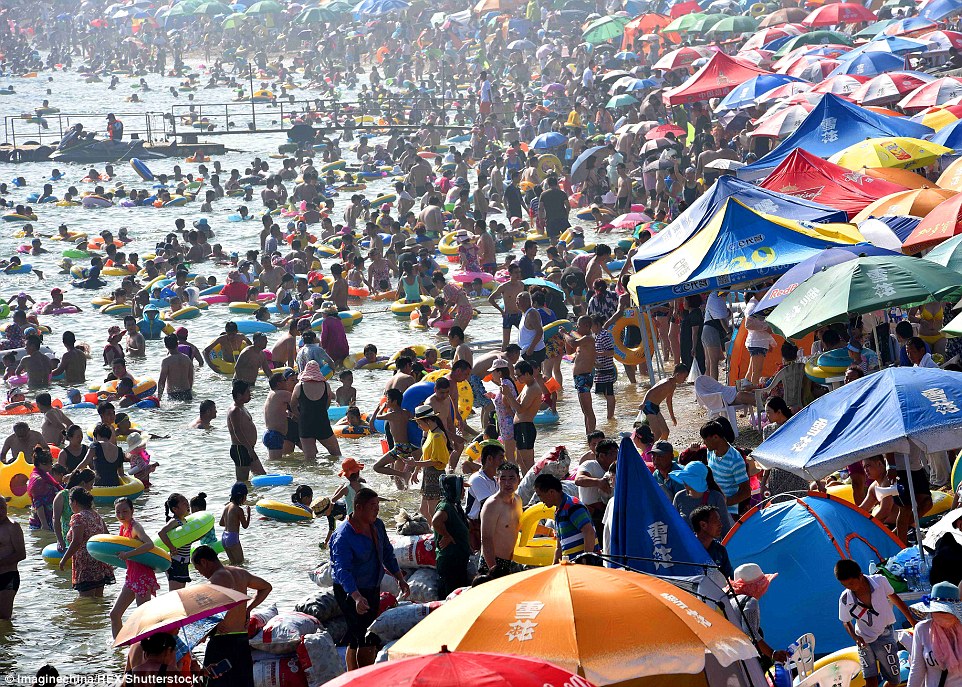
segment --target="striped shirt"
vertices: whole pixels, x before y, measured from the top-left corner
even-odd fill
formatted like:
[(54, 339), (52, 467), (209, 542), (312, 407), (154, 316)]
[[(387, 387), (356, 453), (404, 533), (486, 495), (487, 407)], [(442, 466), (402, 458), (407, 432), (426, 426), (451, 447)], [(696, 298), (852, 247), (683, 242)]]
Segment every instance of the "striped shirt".
[[(718, 457), (713, 451), (708, 451), (708, 465), (716, 482), (726, 497), (732, 497), (738, 492), (740, 484), (745, 483), (749, 481), (744, 459), (738, 450), (730, 445), (728, 451)], [(733, 513), (738, 513), (738, 505), (728, 505), (728, 512)]]
[(584, 551), (584, 537), (582, 532), (583, 526), (592, 524), (591, 516), (588, 510), (583, 504), (567, 494), (562, 494), (562, 504), (557, 507), (555, 517), (558, 537), (561, 543), (562, 555), (570, 556)]

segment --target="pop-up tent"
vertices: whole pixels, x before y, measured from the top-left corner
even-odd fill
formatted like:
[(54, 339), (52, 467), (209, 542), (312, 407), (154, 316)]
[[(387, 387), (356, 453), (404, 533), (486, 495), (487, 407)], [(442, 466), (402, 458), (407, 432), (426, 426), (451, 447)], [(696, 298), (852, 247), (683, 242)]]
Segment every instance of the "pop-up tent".
[(844, 168), (801, 149), (795, 149), (758, 185), (764, 188), (844, 210), (850, 219), (872, 202), (887, 195), (908, 190), (896, 184)]
[(797, 148), (801, 148), (819, 157), (826, 158), (850, 146), (869, 138), (893, 136), (903, 136), (922, 138), (931, 133), (933, 129), (907, 119), (882, 115), (848, 102), (832, 94), (825, 94), (794, 133), (782, 141), (780, 145), (759, 160), (737, 170), (738, 177), (752, 182), (765, 177)]
[(756, 507), (740, 519), (724, 540), (733, 566), (756, 562), (765, 573), (779, 573), (760, 602), (761, 620), (766, 642), (773, 647), (787, 647), (804, 633), (814, 633), (819, 654), (830, 653), (853, 644), (839, 621), (836, 609), (842, 588), (834, 576), (834, 564), (843, 557), (853, 559), (867, 572), (870, 564), (898, 553), (903, 548), (894, 536), (866, 512), (840, 499), (826, 495), (811, 493), (801, 498)]
[(720, 176), (713, 185), (674, 220), (639, 248), (632, 261), (636, 271), (673, 251), (706, 226), (730, 197), (757, 211), (782, 217), (791, 217), (797, 221), (819, 223), (846, 222), (848, 218), (845, 212), (803, 198), (772, 191), (741, 180), (733, 176)]
[(741, 62), (721, 52), (716, 52), (702, 68), (681, 85), (666, 92), (664, 96), (665, 102), (669, 105), (687, 104), (725, 96), (739, 85), (754, 77), (772, 73), (767, 70)]
[(680, 247), (639, 271), (629, 281), (629, 290), (639, 307), (664, 302), (687, 295), (727, 288), (761, 278), (779, 275), (795, 264), (827, 248), (857, 243), (863, 240), (858, 231), (849, 224), (812, 224), (761, 213), (734, 199), (728, 199), (707, 225)]

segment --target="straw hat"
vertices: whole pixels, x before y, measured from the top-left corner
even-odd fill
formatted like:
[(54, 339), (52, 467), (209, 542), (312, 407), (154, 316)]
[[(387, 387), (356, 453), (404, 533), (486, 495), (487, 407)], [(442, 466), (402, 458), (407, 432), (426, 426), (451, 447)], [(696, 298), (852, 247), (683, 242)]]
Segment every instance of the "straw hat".
[(128, 435), (127, 440), (127, 444), (128, 452), (135, 450), (144, 446), (148, 443), (148, 438), (143, 436), (140, 432), (133, 432)]
[(310, 505), (311, 510), (317, 515), (322, 515), (331, 507), (331, 498), (324, 496), (315, 498)]

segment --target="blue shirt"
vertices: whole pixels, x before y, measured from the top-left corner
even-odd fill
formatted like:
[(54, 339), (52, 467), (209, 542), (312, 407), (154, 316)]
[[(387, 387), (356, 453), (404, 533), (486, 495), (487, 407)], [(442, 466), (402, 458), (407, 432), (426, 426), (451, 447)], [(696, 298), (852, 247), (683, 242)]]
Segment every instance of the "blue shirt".
[[(733, 496), (739, 491), (739, 485), (749, 481), (744, 459), (735, 447), (729, 446), (728, 451), (719, 457), (713, 451), (708, 451), (708, 465), (717, 484), (728, 499)], [(728, 506), (728, 512), (733, 513), (738, 513), (738, 504)]]
[[(556, 509), (555, 519), (558, 538), (561, 543), (562, 555), (568, 556), (583, 552), (585, 548), (582, 530), (585, 525), (592, 525), (591, 515), (587, 508), (579, 501), (567, 494), (563, 494), (563, 501)], [(598, 543), (596, 534), (596, 549)]]
[(330, 544), (330, 557), (333, 580), (342, 587), (348, 596), (358, 589), (378, 589), (386, 569), (396, 576), (400, 569), (383, 522), (379, 519), (374, 522), (374, 527), (381, 551), (379, 556), (375, 549), (374, 542), (371, 538), (356, 531), (349, 520), (342, 522), (333, 535)]

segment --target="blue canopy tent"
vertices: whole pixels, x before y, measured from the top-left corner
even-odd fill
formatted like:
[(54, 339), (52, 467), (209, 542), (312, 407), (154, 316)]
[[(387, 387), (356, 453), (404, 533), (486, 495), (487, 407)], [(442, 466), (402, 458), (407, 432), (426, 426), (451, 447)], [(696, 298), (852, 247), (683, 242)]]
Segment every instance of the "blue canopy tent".
[(737, 170), (738, 177), (748, 181), (755, 181), (766, 176), (796, 148), (802, 148), (813, 154), (826, 159), (847, 147), (872, 137), (901, 136), (924, 138), (932, 133), (931, 128), (908, 120), (879, 114), (848, 102), (832, 94), (825, 94), (795, 132), (782, 141), (780, 145), (759, 160)]
[(673, 251), (705, 227), (729, 198), (733, 198), (758, 211), (802, 221), (827, 223), (847, 221), (847, 213), (839, 210), (800, 198), (761, 188), (732, 176), (720, 176), (713, 186), (675, 219), (639, 248), (633, 259), (635, 271)]
[(737, 522), (724, 540), (733, 566), (756, 563), (767, 573), (778, 573), (760, 602), (761, 623), (767, 644), (774, 647), (787, 647), (801, 635), (810, 632), (815, 635), (818, 654), (827, 654), (852, 645), (852, 640), (843, 628), (835, 611), (842, 588), (834, 577), (834, 564), (842, 558), (852, 558), (867, 572), (870, 564), (898, 553), (903, 547), (890, 532), (863, 511), (842, 500), (822, 494), (810, 494), (804, 497), (754, 508)]
[(630, 279), (628, 287), (639, 307), (664, 302), (688, 295), (707, 292), (781, 274), (800, 262), (828, 248), (858, 243), (863, 240), (860, 234), (849, 224), (813, 224), (760, 213), (731, 197), (705, 227), (682, 246), (640, 270)]

